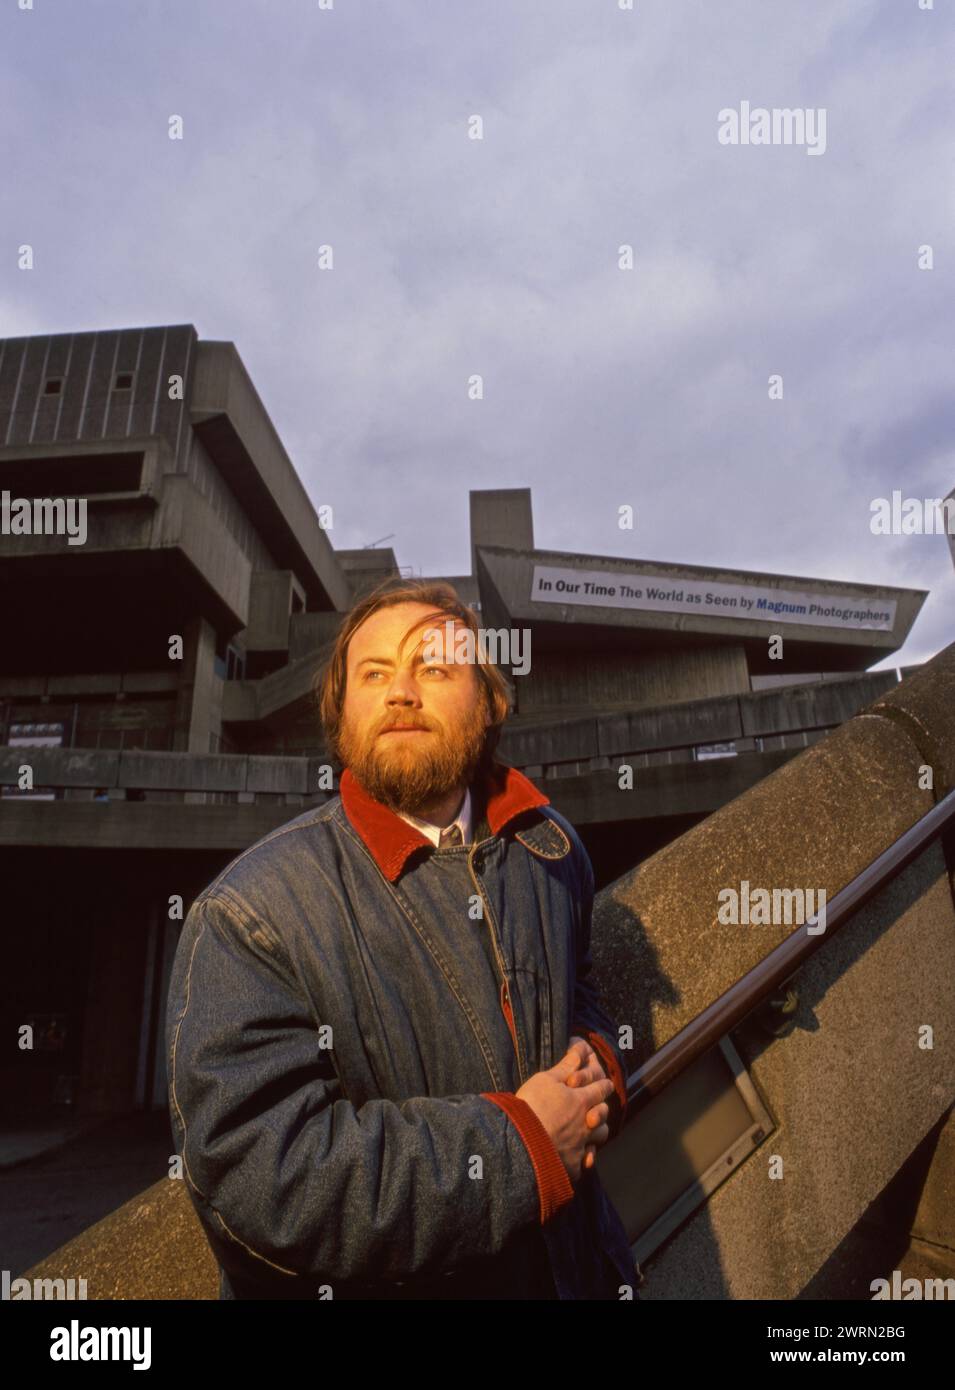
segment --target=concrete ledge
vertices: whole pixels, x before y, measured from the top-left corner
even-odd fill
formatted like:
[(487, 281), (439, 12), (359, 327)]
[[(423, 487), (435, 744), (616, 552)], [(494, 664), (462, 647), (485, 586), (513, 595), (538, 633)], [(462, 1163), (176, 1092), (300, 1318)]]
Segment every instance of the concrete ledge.
[(935, 769), (935, 795), (938, 800), (955, 786), (955, 659), (942, 660), (952, 651), (951, 646), (931, 662), (919, 668), (911, 678), (892, 687), (869, 707), (866, 713), (895, 723), (904, 730), (923, 760)]
[(308, 790), (308, 759), (300, 757), (262, 756), (248, 755), (245, 790), (252, 793), (260, 792), (305, 794)]
[(24, 1273), (25, 1278), (86, 1279), (88, 1300), (218, 1299), (219, 1283), (218, 1268), (182, 1181), (164, 1178), (120, 1207)]
[[(557, 807), (575, 826), (622, 821), (644, 822), (667, 816), (710, 813), (751, 789), (779, 766), (800, 755), (800, 750), (781, 750), (773, 752), (742, 753), (733, 758), (702, 761), (686, 760), (641, 767), (637, 756), (618, 761), (630, 761), (634, 767), (634, 784), (631, 790), (620, 790), (617, 768), (543, 781), (543, 789)], [(537, 780), (542, 780), (538, 769)]]
[(893, 670), (869, 673), (858, 677), (848, 677), (841, 681), (825, 681), (806, 686), (793, 686), (753, 693), (739, 700), (744, 733), (754, 735), (770, 734), (789, 730), (837, 726), (850, 719), (875, 697), (899, 686)]
[[(0, 785), (16, 786), (18, 779), (18, 767), (28, 764), (33, 770), (34, 786), (80, 787), (116, 786), (119, 773), (120, 751), (84, 749), (69, 749), (34, 747), (2, 747), (0, 751)], [(9, 812), (12, 808), (11, 802), (3, 809)], [(27, 803), (16, 803), (18, 811)]]
[[(594, 912), (594, 957), (605, 993), (607, 1007), (618, 1021), (633, 1024), (640, 1054), (634, 1065), (657, 1049), (783, 939), (793, 927), (733, 927), (717, 925), (718, 891), (747, 879), (752, 886), (823, 887), (831, 897), (934, 804), (932, 793), (918, 791), (915, 754), (903, 731), (885, 721), (852, 721), (789, 761), (597, 896)], [(653, 983), (660, 979), (675, 983), (678, 999), (669, 985), (658, 994)]]
[(142, 850), (221, 850), (237, 853), (298, 814), (303, 807), (281, 802), (219, 805), (135, 802), (102, 803), (61, 801), (53, 802), (31, 801), (17, 803), (15, 816), (0, 811), (0, 847), (21, 846), (25, 847)]
[[(792, 1035), (769, 1043), (744, 1026), (734, 1039), (778, 1128), (645, 1265), (647, 1298), (795, 1298), (955, 1098), (955, 912), (951, 865), (937, 840), (810, 961), (796, 977), (801, 1002)], [(955, 645), (893, 694), (890, 715), (877, 704), (832, 733), (597, 896), (593, 929), (594, 971), (607, 1008), (618, 1023), (631, 1023), (636, 1038), (632, 1070), (793, 930), (793, 926), (720, 925), (717, 890), (740, 886), (825, 888), (832, 896), (933, 805), (937, 797), (917, 785), (925, 748), (955, 748)], [(919, 1029), (927, 1024), (935, 1028), (933, 1050), (919, 1047)], [(783, 1179), (769, 1178), (770, 1153), (784, 1161)]]
[(600, 753), (621, 756), (626, 753), (648, 749), (706, 744), (733, 740), (744, 733), (740, 712), (742, 697), (733, 695), (719, 698), (681, 703), (668, 707), (636, 711), (632, 714), (602, 717), (597, 728)]

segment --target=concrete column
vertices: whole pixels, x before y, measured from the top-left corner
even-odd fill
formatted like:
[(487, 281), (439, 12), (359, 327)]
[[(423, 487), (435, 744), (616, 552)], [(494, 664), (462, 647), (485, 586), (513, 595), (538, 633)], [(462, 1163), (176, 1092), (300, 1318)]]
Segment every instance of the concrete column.
[(201, 753), (210, 753), (210, 735), (221, 733), (221, 680), (215, 673), (215, 630), (205, 618), (199, 617), (190, 622), (184, 632), (184, 653), (177, 699), (174, 750)]
[(121, 892), (110, 904), (109, 897), (95, 910), (91, 928), (91, 951), (88, 990), (84, 1016), (84, 1034), (78, 1107), (80, 1114), (127, 1113), (134, 1090), (138, 1053), (138, 1038), (143, 1000), (143, 982), (148, 910), (132, 896)]
[(477, 576), (475, 548), (481, 545), (495, 545), (530, 551), (534, 549), (531, 488), (501, 489), (473, 490), (469, 493), (470, 511), (471, 574)]

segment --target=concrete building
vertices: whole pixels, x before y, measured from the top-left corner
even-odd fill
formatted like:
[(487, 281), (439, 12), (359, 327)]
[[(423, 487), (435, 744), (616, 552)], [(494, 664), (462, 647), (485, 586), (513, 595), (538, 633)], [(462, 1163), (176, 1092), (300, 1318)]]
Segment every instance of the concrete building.
[[(2, 1023), (9, 1030), (32, 1024), (35, 1048), (0, 1066), (5, 1095), (21, 1109), (71, 1105), (86, 1112), (166, 1105), (161, 1036), (164, 992), (180, 924), (192, 898), (238, 850), (335, 790), (321, 785), (327, 764), (310, 681), (351, 603), (398, 566), (392, 549), (335, 550), (232, 343), (201, 341), (191, 325), (0, 340), (0, 574), (8, 600), (0, 672), (0, 855), (11, 925)], [(501, 745), (502, 756), (531, 775), (581, 830), (602, 886), (839, 726), (897, 682), (895, 671), (868, 672), (902, 646), (927, 594), (920, 590), (536, 549), (529, 488), (470, 493), (470, 575), (447, 576), (490, 631), (508, 636), (514, 711)], [(624, 794), (620, 781), (630, 775), (640, 795)]]

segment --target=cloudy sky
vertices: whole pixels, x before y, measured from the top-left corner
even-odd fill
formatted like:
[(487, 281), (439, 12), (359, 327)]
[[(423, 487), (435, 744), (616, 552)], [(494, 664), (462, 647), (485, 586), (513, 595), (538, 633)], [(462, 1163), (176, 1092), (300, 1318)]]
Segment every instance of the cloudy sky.
[[(352, 548), (390, 535), (400, 564), (423, 574), (468, 572), (468, 488), (531, 486), (538, 547), (930, 589), (908, 644), (888, 664), (923, 661), (955, 638), (955, 571), (944, 536), (873, 536), (869, 503), (878, 496), (941, 497), (955, 486), (953, 343), (955, 3), (908, 0), (635, 0), (631, 11), (614, 0), (333, 0), (31, 0), (6, 0), (0, 15), (0, 63), (5, 175), (1, 190), (0, 336), (190, 322), (204, 338), (233, 340), (315, 504), (334, 507), (333, 545)], [(824, 153), (797, 145), (721, 144), (719, 112), (742, 104), (826, 112)], [(17, 269), (16, 246), (34, 246), (35, 270)], [(635, 507), (634, 530), (617, 528), (620, 505)], [(333, 247), (334, 270), (319, 268), (320, 246)], [(170, 117), (182, 117), (183, 139), (169, 139)], [(623, 245), (633, 246), (633, 269), (618, 267)], [(483, 400), (467, 395), (473, 375), (483, 378)], [(772, 375), (782, 376), (783, 399), (769, 399)], [(927, 245), (935, 268), (918, 267)]]

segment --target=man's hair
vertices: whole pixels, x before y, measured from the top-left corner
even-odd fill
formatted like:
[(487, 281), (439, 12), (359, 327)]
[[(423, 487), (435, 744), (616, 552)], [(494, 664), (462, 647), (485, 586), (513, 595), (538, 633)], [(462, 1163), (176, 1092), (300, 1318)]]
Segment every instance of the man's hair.
[(364, 621), (379, 609), (410, 602), (431, 605), (433, 611), (409, 624), (408, 633), (432, 620), (437, 627), (451, 617), (474, 633), (475, 669), (491, 718), (482, 755), (482, 763), (488, 764), (496, 748), (510, 707), (508, 687), (498, 667), (488, 659), (480, 641), (477, 615), (461, 598), (449, 582), (438, 580), (389, 577), (354, 604), (345, 617), (331, 653), (314, 678), (313, 689), (329, 750), (340, 762), (339, 741), (346, 689), (348, 645), (353, 634)]

